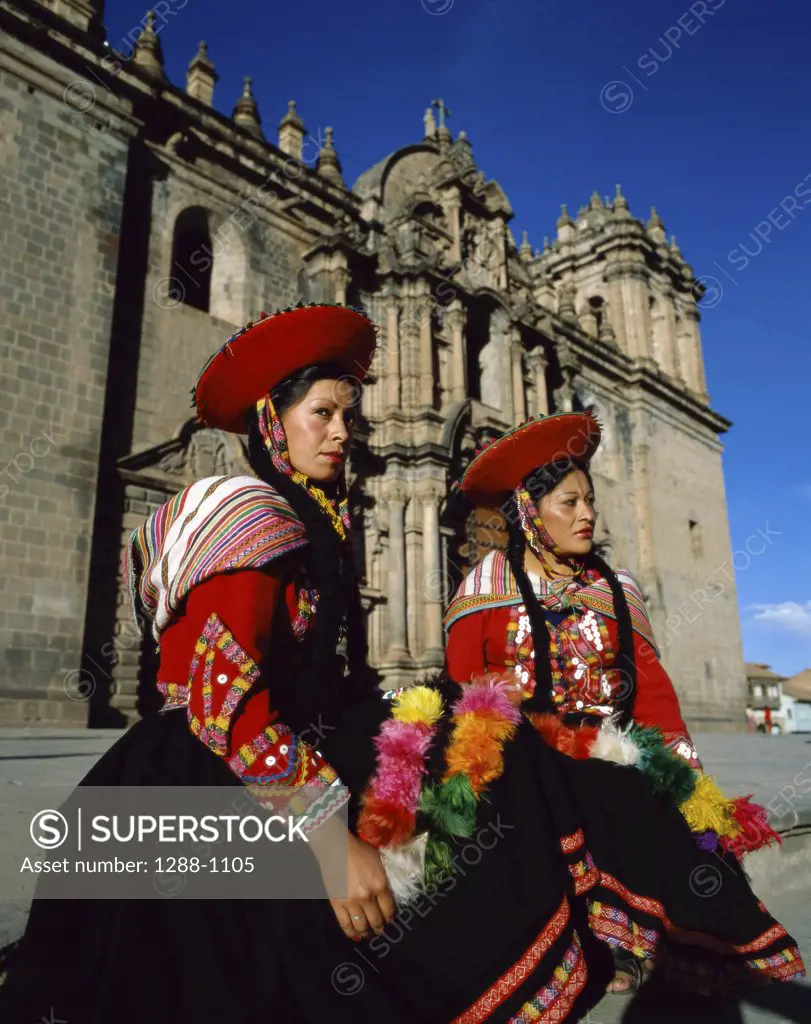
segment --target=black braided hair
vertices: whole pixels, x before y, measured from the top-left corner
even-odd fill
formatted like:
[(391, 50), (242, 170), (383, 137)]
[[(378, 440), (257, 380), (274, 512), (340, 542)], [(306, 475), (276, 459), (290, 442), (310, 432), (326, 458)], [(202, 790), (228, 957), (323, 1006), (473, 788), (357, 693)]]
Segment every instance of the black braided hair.
[[(527, 542), (521, 527), (515, 498), (511, 497), (503, 508), (509, 535), (507, 553), (508, 562), (518, 585), (529, 618), (535, 654), (534, 664), (536, 684), (534, 693), (524, 706), (530, 711), (549, 712), (554, 710), (552, 699), (552, 679), (550, 655), (550, 637), (543, 609), (535, 594), (524, 564)], [(636, 687), (636, 668), (630, 611), (621, 583), (609, 565), (597, 553), (591, 552), (585, 558), (586, 568), (596, 569), (607, 581), (611, 589), (618, 630), (617, 667), (621, 674), (621, 685), (617, 693), (616, 702), (622, 723), (630, 720)], [(525, 479), (524, 486), (536, 503), (556, 488), (573, 469), (583, 471), (593, 489), (592, 479), (587, 465), (568, 459), (549, 464), (536, 470)]]
[[(308, 727), (319, 715), (329, 724), (337, 720), (346, 703), (363, 695), (374, 685), (373, 675), (367, 664), (367, 647), (359, 589), (350, 544), (341, 541), (327, 515), (301, 486), (275, 468), (259, 431), (257, 416), (252, 411), (248, 418), (248, 459), (253, 471), (288, 501), (306, 529), (308, 544), (301, 552), (309, 584), (318, 591), (318, 605), (314, 621), (300, 647), (304, 664), (290, 688), (295, 706), (285, 710), (299, 729)], [(345, 378), (345, 370), (330, 364), (319, 364), (301, 370), (273, 390), (272, 397), (278, 415), (299, 402), (317, 380)], [(343, 667), (336, 650), (344, 617), (346, 618), (348, 676), (344, 678)]]

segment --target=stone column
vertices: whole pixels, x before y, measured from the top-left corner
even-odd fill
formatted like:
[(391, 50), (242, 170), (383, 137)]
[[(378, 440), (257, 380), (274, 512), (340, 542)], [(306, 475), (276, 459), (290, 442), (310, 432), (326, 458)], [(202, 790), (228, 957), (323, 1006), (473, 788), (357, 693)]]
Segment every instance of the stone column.
[(443, 196), (443, 206), (446, 218), (451, 230), (452, 244), (449, 256), (452, 262), (460, 262), (462, 258), (460, 213), (461, 201), (458, 189), (454, 188)]
[(434, 304), (434, 300), (427, 282), (419, 281), (415, 295), (419, 316), (419, 404), (424, 407), (434, 407), (434, 373), (432, 312)]
[(701, 312), (693, 305), (687, 308), (684, 313), (686, 327), (685, 336), (685, 373), (689, 386), (700, 396), (708, 399), (699, 324), (701, 317)]
[(512, 400), (515, 425), (523, 422), (527, 419), (526, 402), (526, 397), (524, 385), (523, 348), (518, 330), (513, 327), (509, 337), (512, 372)]
[(399, 303), (395, 295), (391, 295), (387, 298), (386, 337), (387, 348), (385, 361), (386, 373), (386, 405), (390, 408), (401, 408), (401, 369), (399, 327)]
[(637, 573), (642, 584), (650, 592), (654, 592), (650, 585), (655, 573), (652, 510), (650, 493), (649, 466), (650, 447), (646, 444), (637, 444), (632, 449), (635, 502), (637, 521), (637, 542), (638, 558)]
[(451, 399), (453, 403), (458, 403), (464, 400), (468, 393), (465, 337), (464, 333), (467, 319), (467, 312), (459, 299), (454, 299), (449, 305), (445, 315), (445, 319), (451, 333)]
[(536, 406), (532, 413), (537, 416), (545, 416), (549, 415), (548, 395), (546, 373), (548, 362), (544, 348), (537, 347), (528, 353), (527, 358), (535, 383)]
[(423, 556), (423, 583), (421, 596), (423, 600), (423, 648), (419, 663), (426, 668), (441, 668), (444, 660), (442, 619), (443, 615), (443, 595), (444, 575), (442, 570), (439, 525), (439, 505), (443, 490), (437, 485), (430, 485), (420, 494), (423, 514), (422, 534)]
[(406, 502), (405, 493), (401, 485), (388, 488), (387, 499), (389, 515), (388, 583), (389, 619), (389, 644), (387, 660), (397, 662), (409, 658), (407, 643), (407, 591), (405, 537), (405, 518)]
[(664, 321), (665, 334), (664, 343), (665, 372), (675, 380), (681, 376), (676, 325), (676, 313), (675, 306), (676, 296), (674, 291), (668, 289), (665, 293), (663, 301), (665, 314)]
[(332, 274), (334, 291), (335, 296), (334, 300), (337, 304), (346, 305), (346, 296), (347, 290), (350, 280), (350, 275), (348, 269), (341, 267), (334, 269)]

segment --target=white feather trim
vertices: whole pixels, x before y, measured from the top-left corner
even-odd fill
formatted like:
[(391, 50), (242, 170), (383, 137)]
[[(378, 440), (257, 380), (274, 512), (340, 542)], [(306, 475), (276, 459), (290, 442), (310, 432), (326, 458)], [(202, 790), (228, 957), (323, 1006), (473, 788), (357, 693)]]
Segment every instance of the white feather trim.
[(626, 766), (636, 766), (641, 759), (642, 753), (637, 744), (627, 734), (619, 728), (614, 719), (609, 719), (602, 723), (595, 742), (590, 751), (590, 756)]
[(415, 901), (423, 893), (424, 883), (425, 857), (428, 834), (424, 832), (408, 842), (392, 848), (384, 848), (380, 851), (382, 863), (388, 879), (396, 903), (401, 907)]

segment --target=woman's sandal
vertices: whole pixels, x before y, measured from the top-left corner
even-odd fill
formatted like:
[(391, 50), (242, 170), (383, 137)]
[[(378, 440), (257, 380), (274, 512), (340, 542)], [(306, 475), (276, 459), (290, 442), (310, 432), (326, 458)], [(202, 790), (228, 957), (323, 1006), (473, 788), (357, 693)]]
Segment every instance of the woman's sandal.
[(632, 954), (621, 948), (613, 948), (612, 953), (616, 973), (625, 975), (630, 980), (627, 987), (617, 991), (612, 990), (610, 986), (617, 980), (615, 975), (607, 990), (610, 995), (625, 995), (637, 993), (649, 976), (652, 967), (647, 966), (648, 961), (644, 962)]

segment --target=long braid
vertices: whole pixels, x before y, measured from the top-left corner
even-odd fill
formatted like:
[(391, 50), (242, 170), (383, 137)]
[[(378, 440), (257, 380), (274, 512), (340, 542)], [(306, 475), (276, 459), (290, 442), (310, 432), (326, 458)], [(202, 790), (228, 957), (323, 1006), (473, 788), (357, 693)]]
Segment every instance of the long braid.
[[(255, 422), (252, 418), (249, 424), (249, 462), (258, 476), (277, 490), (289, 503), (305, 527), (309, 544), (302, 551), (308, 581), (318, 593), (317, 608), (313, 623), (300, 646), (305, 658), (304, 668), (292, 687), (295, 706), (293, 710), (298, 728), (306, 728), (320, 713), (327, 722), (335, 721), (350, 691), (356, 693), (366, 682), (364, 676), (366, 644), (357, 583), (349, 545), (342, 542), (326, 515), (303, 488), (275, 468), (269, 458)], [(336, 652), (342, 623), (346, 615), (347, 629), (347, 658), (354, 679), (344, 682)]]
[(594, 552), (590, 552), (586, 560), (589, 567), (595, 568), (608, 582), (612, 593), (615, 616), (617, 621), (618, 636), (617, 666), (621, 675), (621, 685), (615, 699), (621, 715), (621, 721), (626, 723), (631, 720), (637, 684), (637, 670), (634, 652), (634, 642), (631, 616), (624, 590), (617, 576), (603, 558)]

